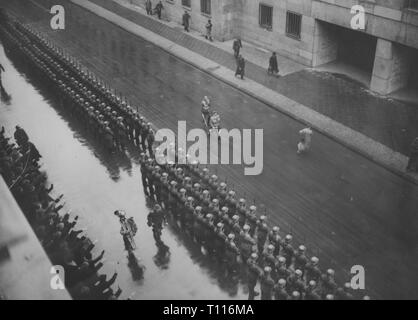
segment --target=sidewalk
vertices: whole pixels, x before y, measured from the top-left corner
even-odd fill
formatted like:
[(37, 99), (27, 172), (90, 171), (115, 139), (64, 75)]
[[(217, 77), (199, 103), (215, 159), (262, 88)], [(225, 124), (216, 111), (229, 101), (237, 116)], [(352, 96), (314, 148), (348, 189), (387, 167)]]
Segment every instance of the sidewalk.
[(218, 47), (203, 38), (199, 40), (199, 35), (195, 33), (191, 35), (182, 31), (181, 27), (172, 22), (162, 21), (145, 15), (141, 8), (127, 4), (130, 8), (121, 5), (112, 0), (94, 0), (90, 1), (70, 0), (74, 3), (102, 17), (124, 29), (160, 47), (170, 53), (221, 80), (237, 88), (303, 123), (307, 123), (320, 132), (373, 160), (392, 171), (417, 182), (417, 175), (405, 173), (409, 144), (418, 133), (418, 107), (397, 102), (393, 100), (376, 96), (360, 86), (354, 81), (325, 72), (305, 69), (291, 73), (278, 79), (266, 75), (266, 69), (247, 60), (246, 72), (248, 76), (245, 82), (234, 77), (235, 61), (232, 53)]

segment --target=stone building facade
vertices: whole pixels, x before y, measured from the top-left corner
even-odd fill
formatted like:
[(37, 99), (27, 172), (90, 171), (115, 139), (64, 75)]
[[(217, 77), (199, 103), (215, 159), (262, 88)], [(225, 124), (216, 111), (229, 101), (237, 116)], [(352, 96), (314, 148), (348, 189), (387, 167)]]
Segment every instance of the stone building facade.
[[(207, 20), (211, 18), (213, 25), (213, 35), (216, 40), (223, 41), (237, 37), (270, 50), (309, 66), (314, 67), (337, 60), (342, 60), (361, 69), (370, 75), (370, 89), (385, 94), (418, 82), (418, 0), (369, 0), (365, 1), (349, 0), (162, 0), (166, 16), (171, 20), (181, 23), (184, 10), (190, 11), (191, 19), (191, 28), (204, 33)], [(365, 30), (354, 30), (351, 26), (351, 21), (356, 12), (351, 13), (351, 8), (355, 5), (363, 6), (365, 15)], [(139, 5), (144, 6), (145, 0), (134, 0)], [(154, 6), (158, 0), (152, 0)]]

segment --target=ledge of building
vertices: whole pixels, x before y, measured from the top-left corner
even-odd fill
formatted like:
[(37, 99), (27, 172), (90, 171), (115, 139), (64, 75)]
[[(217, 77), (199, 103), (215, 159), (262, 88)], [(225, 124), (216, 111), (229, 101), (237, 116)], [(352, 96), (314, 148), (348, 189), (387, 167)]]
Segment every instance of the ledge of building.
[(54, 290), (50, 288), (51, 275), (50, 273), (52, 265), (31, 227), (19, 207), (2, 177), (0, 175), (0, 299), (13, 300), (67, 300), (72, 299), (66, 290)]

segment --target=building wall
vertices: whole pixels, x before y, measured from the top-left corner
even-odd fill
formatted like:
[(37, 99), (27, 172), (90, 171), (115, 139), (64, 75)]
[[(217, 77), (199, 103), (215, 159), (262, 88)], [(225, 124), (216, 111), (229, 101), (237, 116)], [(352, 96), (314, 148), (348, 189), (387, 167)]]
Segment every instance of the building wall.
[[(212, 0), (212, 11), (210, 15), (202, 14), (200, 6), (200, 0), (191, 0), (191, 8), (182, 7), (181, 0), (162, 0), (165, 7), (163, 15), (169, 20), (181, 23), (184, 10), (188, 10), (191, 16), (191, 28), (205, 34), (205, 26), (209, 18), (213, 21), (213, 35), (216, 40), (223, 41), (239, 37), (243, 40), (276, 52), (308, 66), (316, 66), (333, 61), (340, 56), (339, 51), (352, 48), (344, 45), (339, 38), (342, 33), (336, 26), (345, 28), (351, 45), (357, 48), (352, 54), (365, 55), (369, 61), (364, 66), (374, 67), (372, 86), (378, 88), (380, 93), (387, 93), (405, 84), (405, 72), (408, 68), (410, 59), (396, 48), (400, 45), (418, 49), (418, 10), (408, 10), (406, 5), (408, 0)], [(391, 52), (395, 52), (390, 61), (393, 75), (389, 76), (378, 69), (381, 65), (382, 57), (376, 55), (375, 42), (382, 40), (378, 47), (382, 48), (386, 42), (393, 44), (394, 48)], [(290, 37), (286, 34), (286, 14), (288, 10), (302, 15), (300, 40)], [(358, 4), (364, 7), (366, 16), (365, 30), (351, 30), (351, 7)], [(268, 30), (259, 25), (259, 11), (260, 3), (273, 7), (272, 29)], [(372, 47), (360, 39), (368, 37), (375, 43)], [(131, 0), (144, 7), (145, 0)], [(157, 0), (153, 0), (153, 5), (157, 4)]]

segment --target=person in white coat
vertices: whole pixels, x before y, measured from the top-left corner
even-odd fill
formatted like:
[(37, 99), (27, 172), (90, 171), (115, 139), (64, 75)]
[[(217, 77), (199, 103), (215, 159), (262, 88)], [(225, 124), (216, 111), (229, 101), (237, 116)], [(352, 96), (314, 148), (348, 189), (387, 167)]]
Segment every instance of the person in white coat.
[(313, 132), (311, 128), (309, 127), (299, 130), (300, 140), (297, 146), (297, 154), (300, 154), (306, 152), (310, 149), (312, 136)]

